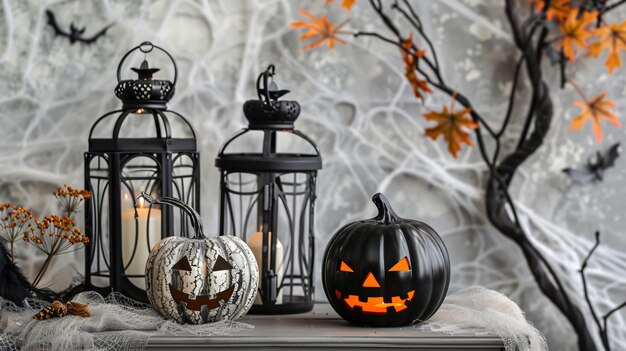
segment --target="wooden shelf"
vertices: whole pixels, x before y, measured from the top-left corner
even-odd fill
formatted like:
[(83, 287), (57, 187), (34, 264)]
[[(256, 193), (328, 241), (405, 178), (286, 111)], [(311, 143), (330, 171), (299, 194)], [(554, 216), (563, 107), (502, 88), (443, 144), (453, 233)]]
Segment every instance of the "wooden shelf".
[(482, 335), (464, 334), (451, 336), (445, 334), (419, 331), (412, 327), (394, 328), (366, 328), (352, 326), (339, 317), (328, 304), (317, 304), (312, 312), (294, 315), (262, 316), (248, 315), (238, 321), (254, 325), (254, 329), (242, 331), (229, 336), (204, 337), (190, 336), (152, 336), (148, 342), (148, 349), (168, 349), (199, 350), (212, 348), (234, 350), (274, 350), (278, 349), (321, 350), (405, 349), (426, 350), (504, 350), (503, 341), (496, 335)]

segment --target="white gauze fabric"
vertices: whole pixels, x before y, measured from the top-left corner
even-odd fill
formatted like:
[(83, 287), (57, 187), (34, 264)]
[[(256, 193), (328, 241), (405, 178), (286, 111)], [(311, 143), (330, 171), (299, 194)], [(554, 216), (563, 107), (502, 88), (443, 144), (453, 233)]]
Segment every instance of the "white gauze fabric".
[(427, 331), (434, 331), (452, 334), (496, 334), (502, 338), (507, 351), (523, 350), (534, 351), (548, 350), (544, 336), (527, 321), (522, 310), (511, 300), (501, 293), (481, 287), (476, 286), (463, 289), (448, 295), (439, 310), (426, 322), (416, 324), (416, 328)]
[(105, 298), (95, 292), (85, 292), (76, 296), (73, 301), (87, 303), (92, 314), (91, 317), (68, 316), (41, 321), (32, 319), (35, 313), (48, 303), (38, 300), (26, 300), (23, 308), (7, 300), (0, 299), (0, 350), (103, 350), (142, 350), (146, 348), (148, 339), (151, 335), (186, 335), (203, 336), (230, 335), (239, 331), (254, 328), (249, 324), (225, 320), (214, 323), (198, 325), (182, 325), (175, 322), (166, 320), (148, 305), (133, 300), (115, 292)]

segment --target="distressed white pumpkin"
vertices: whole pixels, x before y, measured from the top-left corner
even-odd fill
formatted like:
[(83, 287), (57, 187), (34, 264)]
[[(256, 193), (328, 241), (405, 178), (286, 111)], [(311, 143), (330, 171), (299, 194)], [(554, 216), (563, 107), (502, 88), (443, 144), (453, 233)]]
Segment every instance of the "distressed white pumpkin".
[(223, 319), (236, 319), (247, 313), (254, 301), (258, 286), (258, 269), (254, 255), (245, 242), (233, 236), (221, 236), (209, 239), (192, 239), (177, 237), (169, 237), (157, 243), (148, 258), (146, 269), (146, 289), (151, 305), (164, 317), (173, 319), (181, 323), (201, 323), (212, 322)]
[(224, 319), (233, 320), (242, 316), (252, 307), (258, 288), (258, 267), (253, 253), (245, 242), (235, 236), (221, 236), (213, 238), (205, 238), (202, 232), (202, 226), (199, 216), (194, 210), (174, 199), (168, 198), (155, 199), (145, 198), (151, 203), (171, 204), (180, 207), (190, 215), (196, 229), (195, 238), (169, 237), (157, 243), (149, 255), (146, 266), (146, 291), (151, 305), (164, 317), (182, 323), (200, 324)]

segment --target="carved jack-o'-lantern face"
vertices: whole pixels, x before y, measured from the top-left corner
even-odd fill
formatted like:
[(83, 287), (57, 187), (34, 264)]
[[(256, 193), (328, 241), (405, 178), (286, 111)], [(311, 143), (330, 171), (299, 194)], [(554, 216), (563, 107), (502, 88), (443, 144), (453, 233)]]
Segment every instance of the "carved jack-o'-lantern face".
[[(203, 306), (206, 306), (209, 310), (220, 307), (220, 304), (229, 301), (235, 288), (234, 284), (222, 291), (216, 293), (215, 298), (210, 298), (209, 295), (199, 295), (192, 299), (189, 295), (176, 288), (173, 283), (170, 283), (169, 287), (173, 300), (178, 304), (184, 303), (187, 309), (195, 311), (201, 311)], [(190, 273), (192, 270), (189, 262), (186, 256), (182, 256), (184, 257), (172, 266), (173, 275), (180, 274), (184, 272)], [(217, 261), (212, 270), (213, 273), (234, 269), (222, 256), (218, 256)]]
[(258, 286), (258, 270), (253, 253), (242, 240), (230, 235), (207, 239), (192, 239), (176, 237), (168, 237), (157, 244), (150, 254), (146, 267), (146, 289), (150, 302), (157, 311), (165, 317), (174, 319), (179, 322), (196, 324), (216, 321), (222, 319), (235, 319), (245, 314), (253, 303)]
[(373, 199), (380, 212), (377, 217), (348, 224), (339, 230), (330, 241), (326, 249), (323, 260), (322, 281), (327, 298), (339, 315), (354, 324), (381, 327), (401, 326), (428, 319), (439, 307), (447, 292), (450, 271), (448, 254), (442, 240), (432, 228), (422, 222), (402, 219), (395, 214), (382, 194), (376, 194)]
[[(399, 312), (408, 308), (406, 304), (412, 300), (416, 290), (412, 290), (398, 295), (393, 295), (385, 300), (385, 296), (368, 295), (363, 302), (358, 295), (342, 293), (339, 289), (335, 289), (335, 294), (337, 298), (343, 301), (351, 310), (355, 307), (359, 307), (362, 313), (366, 314), (375, 313), (373, 314), (387, 313), (389, 308), (393, 308), (394, 312)], [(366, 275), (361, 284), (362, 288), (380, 289), (382, 285), (371, 270)], [(406, 256), (399, 261), (387, 270), (387, 272), (405, 272), (410, 271), (410, 263)], [(354, 270), (346, 263), (342, 259), (337, 270), (347, 273), (354, 273)]]

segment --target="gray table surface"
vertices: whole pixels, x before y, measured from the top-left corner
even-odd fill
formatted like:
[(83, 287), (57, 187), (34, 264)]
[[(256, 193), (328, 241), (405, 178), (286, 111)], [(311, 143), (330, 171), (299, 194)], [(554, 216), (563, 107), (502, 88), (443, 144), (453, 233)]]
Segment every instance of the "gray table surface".
[(229, 336), (200, 337), (196, 336), (152, 336), (148, 342), (148, 349), (173, 349), (196, 350), (212, 348), (234, 350), (273, 350), (280, 349), (319, 350), (405, 349), (430, 350), (502, 350), (504, 346), (502, 341), (497, 335), (477, 336), (472, 334), (451, 336), (446, 334), (420, 331), (410, 326), (401, 328), (366, 328), (352, 326), (338, 316), (329, 304), (316, 304), (312, 312), (301, 314), (272, 316), (246, 315), (238, 321), (254, 325), (254, 329), (244, 330)]

